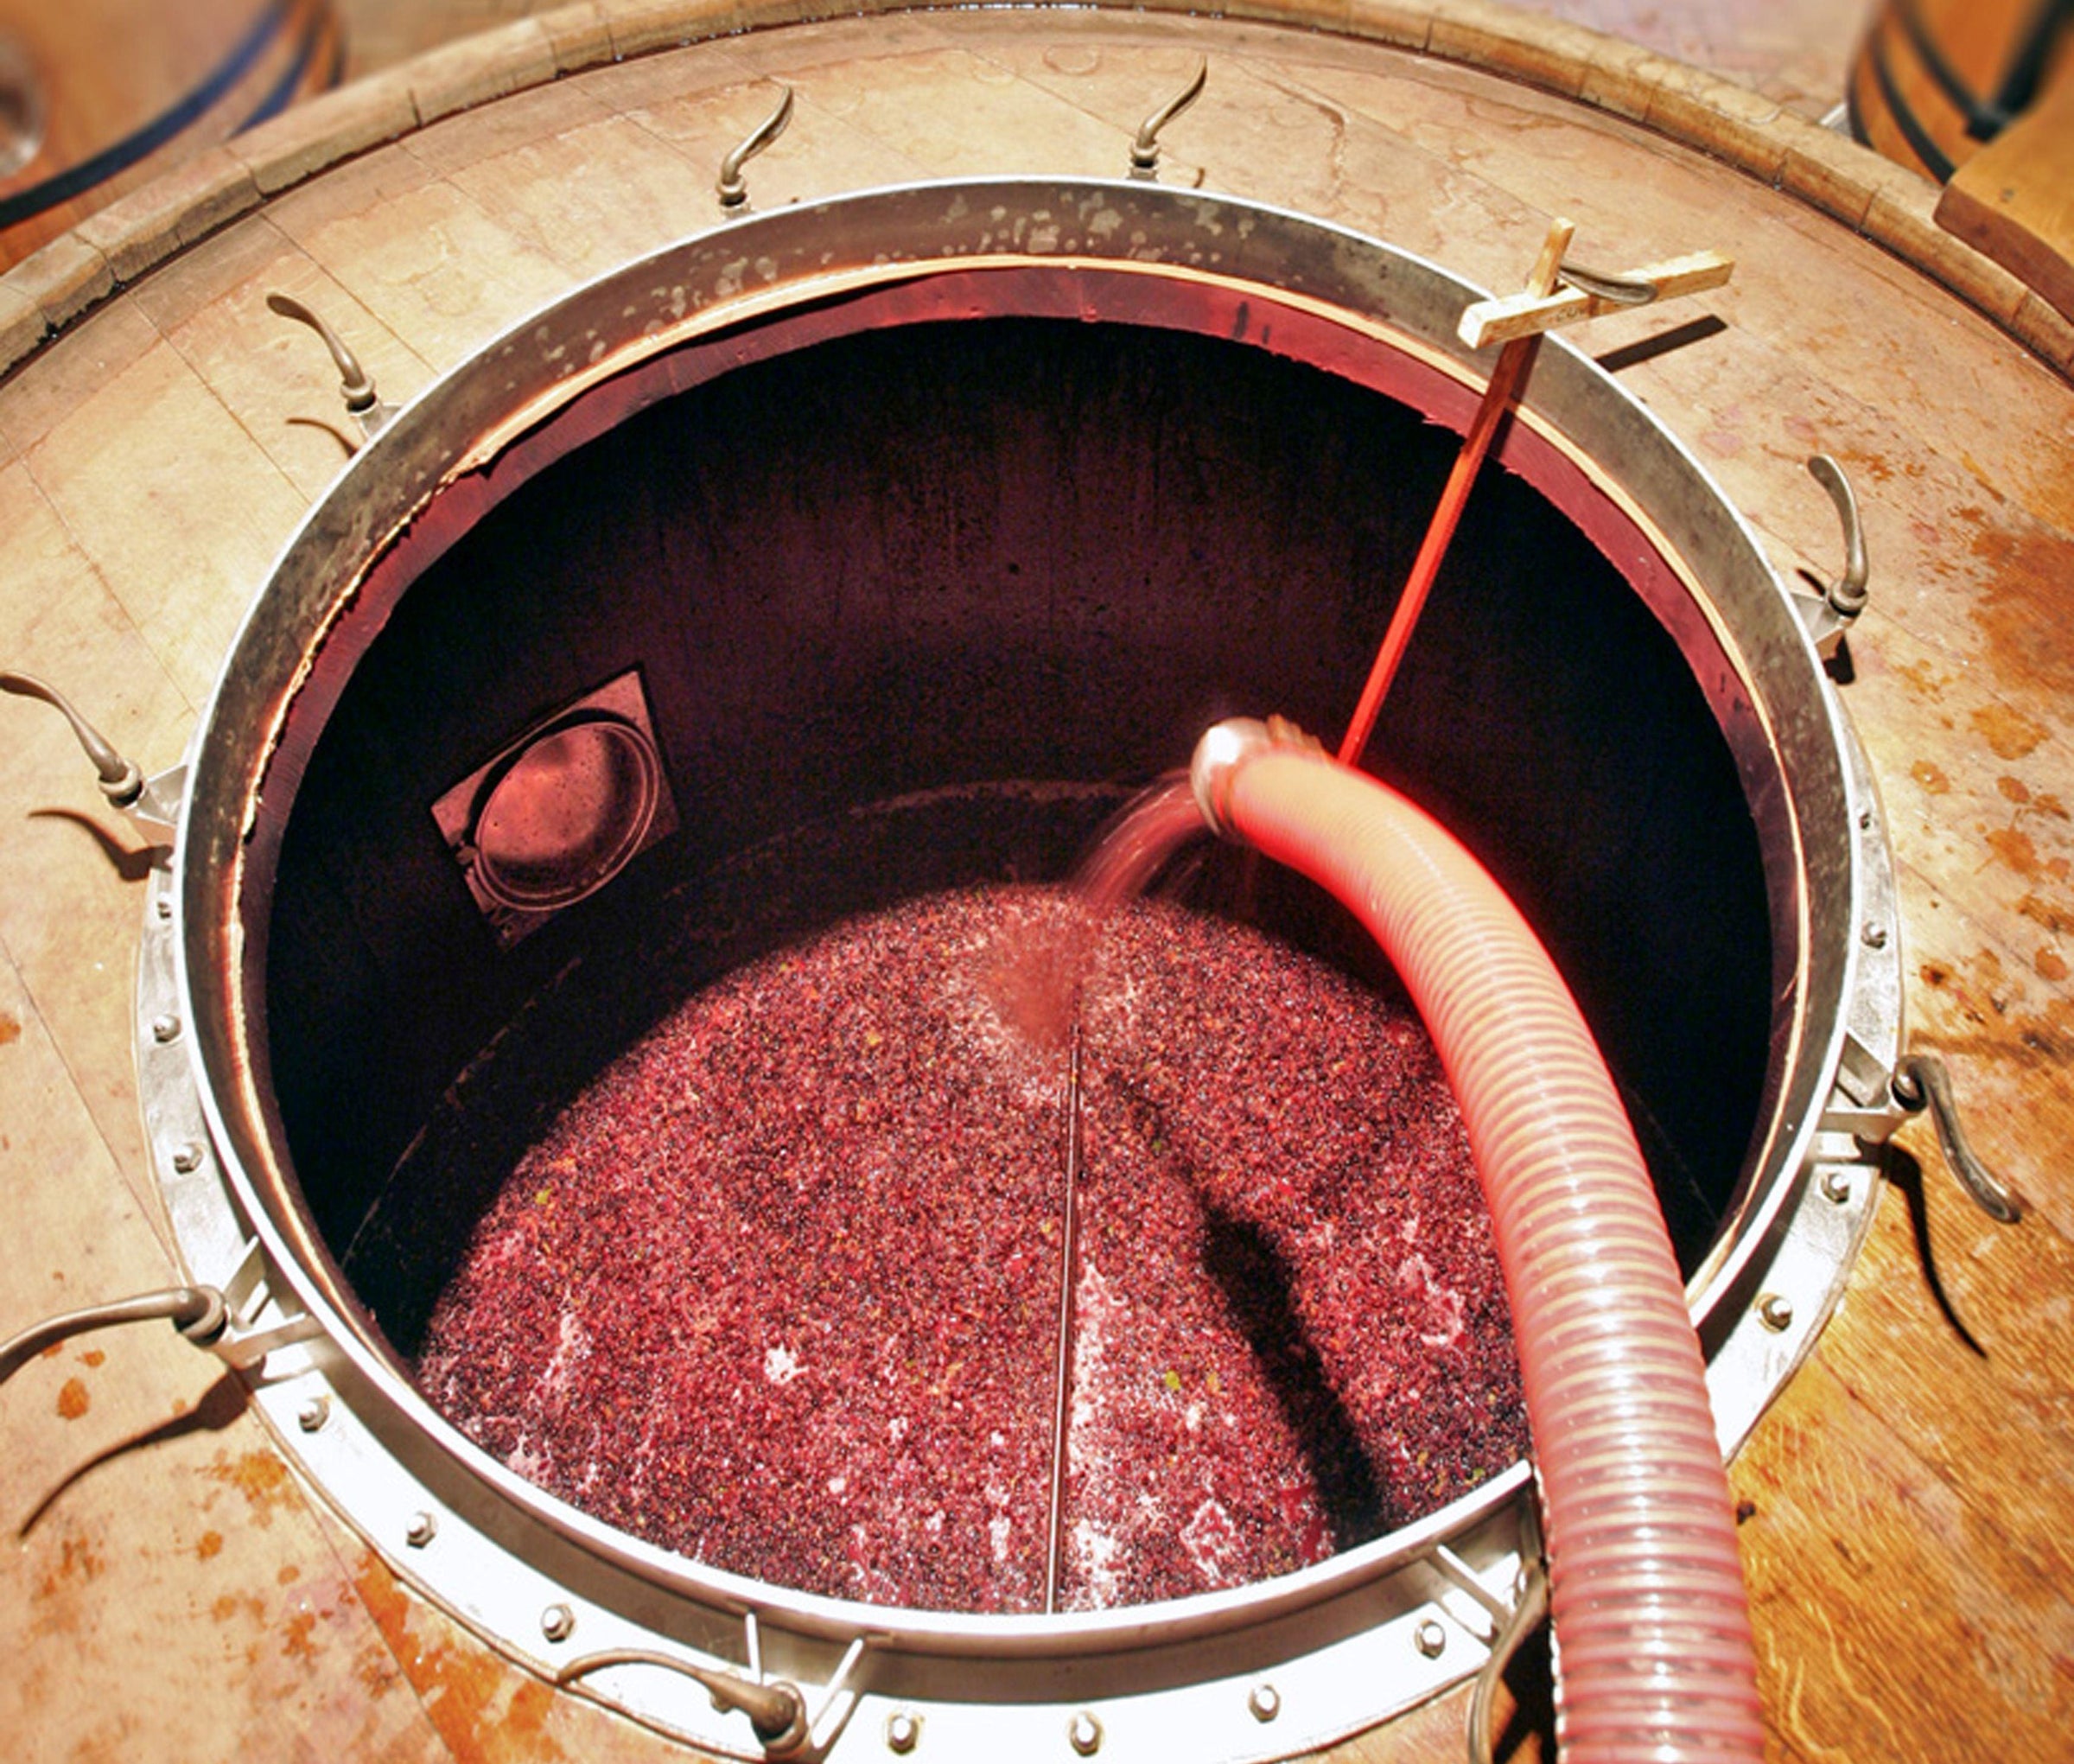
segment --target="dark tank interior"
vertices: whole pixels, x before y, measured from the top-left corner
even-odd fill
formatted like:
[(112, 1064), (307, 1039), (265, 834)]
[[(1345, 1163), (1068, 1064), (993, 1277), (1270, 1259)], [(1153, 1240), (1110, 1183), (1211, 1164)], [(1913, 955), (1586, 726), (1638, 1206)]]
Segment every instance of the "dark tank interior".
[[(273, 1084), (302, 1193), (353, 1290), (402, 1361), (422, 1371), (442, 1302), (471, 1280), (492, 1226), (520, 1225), (540, 1154), (581, 1102), (701, 997), (735, 1002), (884, 914), (955, 914), (972, 895), (1062, 882), (1129, 793), (1180, 765), (1213, 720), (1277, 712), (1335, 742), (1454, 455), (1455, 436), (1378, 394), (1250, 346), (1135, 327), (997, 318), (871, 330), (741, 368), (646, 411), (535, 477), (425, 570), (358, 665), (308, 764), (283, 838), (268, 933), (265, 1003)], [(1696, 1266), (1740, 1182), (1773, 1048), (1772, 957), (1763, 861), (1734, 760), (1677, 647), (1613, 564), (1535, 489), (1493, 468), (1484, 476), (1369, 750), (1369, 765), (1435, 814), (1474, 850), (1537, 928), (1577, 996), (1630, 1108), (1683, 1265)], [(666, 828), (604, 887), (508, 939), (473, 895), (432, 806), (544, 717), (632, 676), (652, 726)], [(1269, 1394), (1318, 1470), (1312, 1555), (1372, 1536), (1421, 1510), (1345, 1430), (1348, 1381), (1289, 1295), (1296, 1277), (1272, 1231), (1203, 1200), (1198, 1241), (1239, 1342), (1270, 1362)], [(1125, 942), (1180, 947), (1169, 911), (1300, 954), (1319, 987), (1231, 1012), (1232, 1033), (1269, 1049), (1262, 1013), (1332, 1017), (1344, 981), (1394, 1022), (1404, 1005), (1380, 958), (1307, 886), (1204, 844), (1178, 860)], [(1010, 1587), (951, 1594), (855, 1560), (794, 1583), (892, 1601), (1004, 1609), (1027, 1597), (1026, 1536)], [(726, 1063), (778, 1036), (788, 1093), (815, 1086), (811, 1047), (839, 1021), (762, 1003)], [(1124, 1072), (1104, 1073), (1117, 1118), (1162, 1156), (1174, 1131)], [(1352, 1048), (1322, 1084), (1359, 1105), (1390, 1055)], [(543, 1483), (640, 1532), (622, 1493)], [(1192, 1532), (1193, 1559), (1230, 1578), (1244, 1550)], [(796, 1355), (780, 1342), (763, 1376), (786, 1385)], [(984, 1528), (945, 1496), (932, 1522)], [(531, 1449), (479, 1436), (525, 1474)], [(1179, 1363), (1151, 1368), (1186, 1412)], [(1428, 1506), (1491, 1472), (1435, 1481)], [(618, 1383), (652, 1381), (637, 1348)], [(698, 1538), (649, 1530), (697, 1556)], [(1244, 1574), (1291, 1566), (1270, 1551)], [(793, 1240), (794, 1268), (824, 1257)]]

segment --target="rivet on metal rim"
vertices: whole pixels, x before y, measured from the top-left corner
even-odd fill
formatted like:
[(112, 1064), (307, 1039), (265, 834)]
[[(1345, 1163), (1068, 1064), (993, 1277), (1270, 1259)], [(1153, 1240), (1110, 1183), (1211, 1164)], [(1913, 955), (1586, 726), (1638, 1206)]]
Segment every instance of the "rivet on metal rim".
[(1839, 1166), (1829, 1166), (1823, 1170), (1820, 1181), (1821, 1190), (1825, 1198), (1836, 1204), (1845, 1204), (1851, 1199), (1852, 1187), (1848, 1171)]
[(1281, 1711), (1282, 1701), (1279, 1691), (1273, 1684), (1263, 1681), (1253, 1686), (1248, 1698), (1248, 1710), (1256, 1721), (1265, 1723), (1274, 1721)]
[(203, 1160), (204, 1151), (201, 1144), (194, 1141), (186, 1141), (175, 1148), (170, 1154), (170, 1163), (175, 1172), (183, 1175), (190, 1174), (199, 1169)]
[(910, 1710), (900, 1710), (888, 1716), (885, 1726), (885, 1739), (887, 1748), (896, 1754), (904, 1755), (913, 1752), (919, 1744), (922, 1725), (920, 1717)]
[(304, 1433), (315, 1433), (324, 1427), (331, 1412), (329, 1397), (320, 1394), (309, 1398), (299, 1408), (296, 1417), (297, 1425)]
[(181, 1030), (181, 1022), (177, 1016), (165, 1012), (155, 1017), (150, 1026), (154, 1041), (162, 1045), (169, 1043), (178, 1037)]
[(567, 1603), (557, 1602), (546, 1606), (541, 1614), (540, 1624), (542, 1633), (549, 1642), (558, 1643), (567, 1640), (573, 1633), (576, 1626), (576, 1614)]
[(410, 1548), (423, 1549), (431, 1542), (436, 1533), (437, 1527), (436, 1517), (429, 1512), (420, 1511), (413, 1514), (408, 1522), (405, 1532), (405, 1540)]
[(1420, 1622), (1414, 1634), (1415, 1644), (1422, 1655), (1429, 1659), (1438, 1658), (1446, 1649), (1447, 1639), (1445, 1628), (1438, 1621), (1429, 1618)]
[(1884, 948), (1888, 941), (1889, 933), (1886, 926), (1877, 921), (1868, 920), (1861, 928), (1861, 938), (1866, 946), (1876, 950)]
[(1782, 1332), (1791, 1327), (1794, 1318), (1794, 1310), (1791, 1302), (1784, 1295), (1769, 1292), (1760, 1296), (1756, 1306), (1757, 1312), (1765, 1327), (1775, 1332)]
[(1091, 1713), (1084, 1710), (1076, 1714), (1069, 1723), (1067, 1733), (1069, 1742), (1076, 1754), (1083, 1757), (1091, 1756), (1100, 1748), (1104, 1736), (1101, 1723)]

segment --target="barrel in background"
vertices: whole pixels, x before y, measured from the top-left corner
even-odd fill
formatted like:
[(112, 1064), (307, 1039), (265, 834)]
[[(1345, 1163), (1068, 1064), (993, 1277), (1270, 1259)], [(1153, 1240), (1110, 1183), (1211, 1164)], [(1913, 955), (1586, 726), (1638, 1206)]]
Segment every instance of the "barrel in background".
[(181, 0), (177, 5), (137, 0), (73, 0), (64, 5), (0, 0), (0, 270), (6, 269), (108, 202), (338, 80), (343, 44), (331, 0)]

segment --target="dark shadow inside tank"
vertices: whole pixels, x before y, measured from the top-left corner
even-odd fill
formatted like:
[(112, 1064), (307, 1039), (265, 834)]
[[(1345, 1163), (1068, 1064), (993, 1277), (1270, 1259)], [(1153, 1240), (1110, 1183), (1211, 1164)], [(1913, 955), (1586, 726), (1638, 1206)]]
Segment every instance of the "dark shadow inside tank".
[[(286, 831), (270, 922), (265, 998), (276, 1092), (302, 1196), (361, 1300), (404, 1356), (498, 1181), (544, 1119), (684, 990), (817, 926), (922, 891), (978, 881), (1060, 879), (1126, 789), (1185, 761), (1199, 731), (1223, 715), (1280, 712), (1333, 739), (1344, 722), (1452, 455), (1454, 438), (1377, 394), (1244, 345), (1118, 327), (1003, 320), (869, 332), (738, 371), (648, 411), (557, 463), (425, 570), (356, 670), (312, 757)], [(1734, 759), (1670, 637), (1594, 546), (1529, 486), (1493, 471), (1480, 485), (1371, 751), (1371, 764), (1437, 814), (1481, 857), (1552, 947), (1628, 1097), (1682, 1258), (1695, 1266), (1740, 1181), (1772, 1048), (1772, 954), (1762, 858)], [(553, 710), (630, 667), (641, 672), (682, 827), (605, 889), (506, 952), (478, 913), (428, 808), (450, 785)], [(1262, 911), (1361, 971), (1378, 964), (1340, 920), (1277, 879)]]

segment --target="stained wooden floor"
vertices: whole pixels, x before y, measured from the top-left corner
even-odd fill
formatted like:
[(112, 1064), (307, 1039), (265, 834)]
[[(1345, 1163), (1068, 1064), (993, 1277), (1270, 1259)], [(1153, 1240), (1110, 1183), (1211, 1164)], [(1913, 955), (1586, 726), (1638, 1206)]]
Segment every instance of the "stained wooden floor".
[[(1169, 173), (1364, 227), (1497, 288), (1517, 283), (1555, 211), (1607, 263), (1715, 245), (1737, 255), (1736, 280), (1703, 302), (1721, 325), (1674, 348), (1638, 347), (1694, 315), (1627, 315), (1593, 337), (1751, 518), (1781, 571), (1835, 570), (1835, 516), (1801, 466), (1817, 446), (1844, 461), (1865, 504), (1874, 580), (1845, 697), (1883, 786), (1900, 869), (1912, 1039), (1950, 1057), (1980, 1147), (2030, 1200), (2026, 1224), (2000, 1229), (1958, 1199), (1920, 1124), (1904, 1130), (1871, 1241), (1840, 1316), (1734, 1465), (1774, 1755), (1783, 1761), (2045, 1759), (2074, 1756), (2074, 1198), (2066, 1064), (2074, 1033), (2074, 388), (1989, 318), (1831, 214), (1632, 121), (1473, 67), (1314, 31), (1141, 14), (928, 14), (773, 29), (547, 76), (610, 24), (638, 48), (656, 6), (565, 7), (514, 48), (347, 95), (367, 150), (258, 204), (145, 276), (117, 232), (0, 283), (0, 334), (19, 362), (0, 388), (0, 663), (63, 683), (150, 768), (175, 762), (242, 609), (294, 524), (339, 467), (331, 379), (309, 341), (263, 309), (277, 287), (332, 313), (396, 398), (576, 280), (709, 221), (717, 158), (767, 110), (776, 75), (798, 87), (800, 119), (755, 170), (764, 204), (916, 176), (1009, 169), (1113, 175), (1132, 127), (1208, 50), (1212, 96), (1171, 131)], [(214, 1363), (154, 1328), (73, 1343), (0, 1392), (0, 1731), (19, 1759), (553, 1759), (682, 1755), (512, 1670), (419, 1599), (302, 1489)], [(8, 1207), (0, 1334), (54, 1309), (165, 1283), (169, 1269), (131, 1074), (130, 990), (147, 857), (48, 712), (0, 698), (0, 1193)], [(1343, 1750), (1347, 1758), (1457, 1756), (1459, 1696)], [(524, 88), (419, 127), (442, 93), (487, 99), (499, 85)]]

